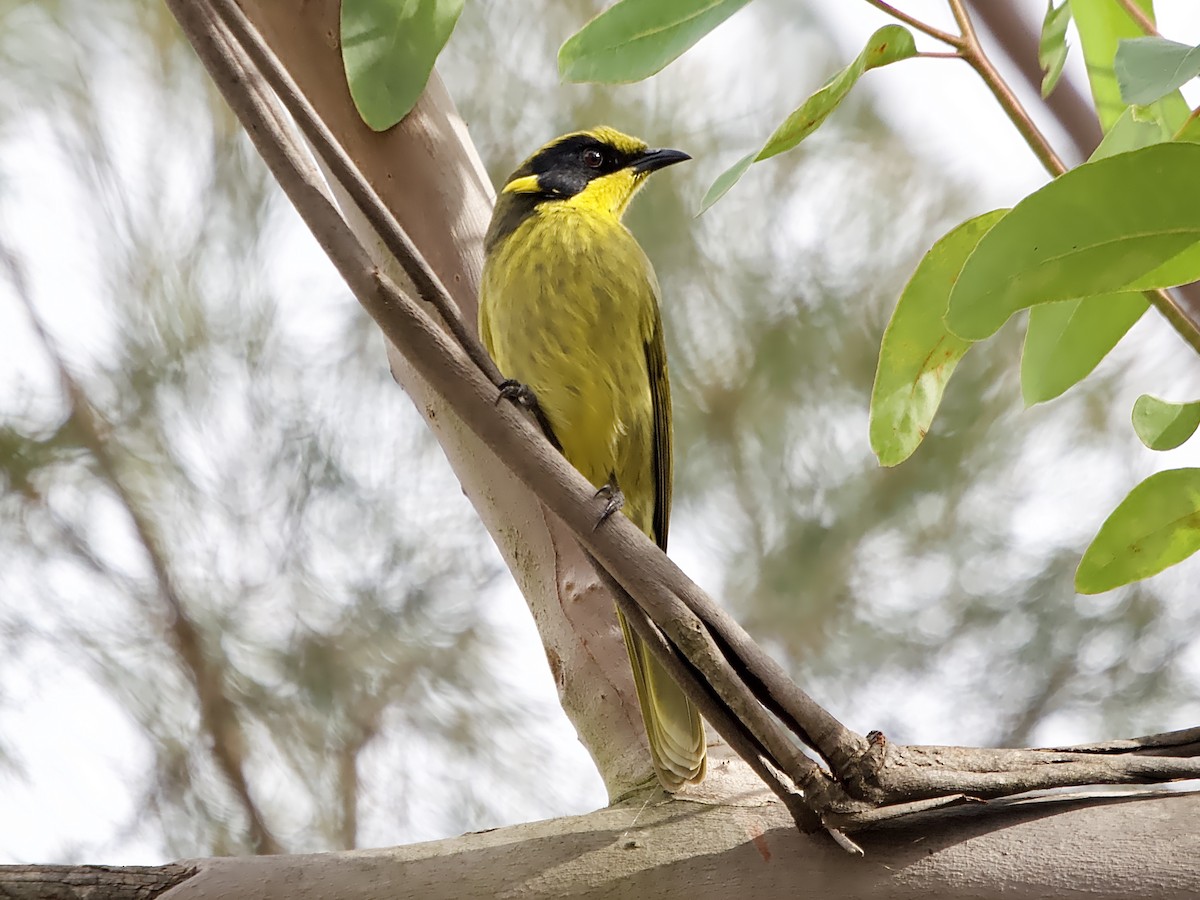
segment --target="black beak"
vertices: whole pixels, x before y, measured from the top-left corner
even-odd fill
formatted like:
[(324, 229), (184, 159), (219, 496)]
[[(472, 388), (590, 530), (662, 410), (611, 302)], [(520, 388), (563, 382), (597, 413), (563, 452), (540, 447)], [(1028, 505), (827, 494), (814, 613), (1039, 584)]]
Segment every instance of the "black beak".
[(646, 150), (633, 164), (632, 169), (637, 174), (653, 172), (671, 165), (691, 159), (690, 155), (684, 152), (672, 149)]

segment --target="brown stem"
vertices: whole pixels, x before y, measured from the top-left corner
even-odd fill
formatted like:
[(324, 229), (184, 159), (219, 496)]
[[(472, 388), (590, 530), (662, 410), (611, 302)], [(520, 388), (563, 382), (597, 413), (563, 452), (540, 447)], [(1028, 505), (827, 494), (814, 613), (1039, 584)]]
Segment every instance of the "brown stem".
[(1149, 301), (1196, 353), (1200, 355), (1200, 325), (1189, 316), (1179, 298), (1165, 289), (1144, 292)]
[(884, 0), (866, 0), (866, 2), (894, 18), (927, 35), (956, 48), (961, 48), (962, 44), (961, 38), (947, 32), (942, 31), (898, 9)]
[[(982, 23), (999, 44), (1001, 49), (1014, 65), (1028, 87), (1035, 92), (1040, 91), (1043, 74), (1037, 55), (1038, 30), (1029, 23), (1018, 7), (1008, 3), (997, 3), (992, 0), (967, 0), (975, 22)], [(1065, 77), (1043, 102), (1065, 130), (1075, 148), (1079, 159), (1086, 159), (1091, 155), (1103, 136), (1091, 99), (1083, 94), (1071, 79)]]
[(982, 78), (1008, 116), (1051, 176), (1055, 177), (1065, 172), (1067, 168), (1048, 141), (1038, 128), (1011, 88), (997, 70), (983, 49), (963, 0), (948, 0), (962, 34), (961, 54)]
[(633, 628), (665, 666), (678, 683), (689, 688), (688, 692), (705, 718), (787, 807), (801, 830), (809, 833), (822, 829), (819, 817), (793, 785), (789, 785), (772, 763), (770, 754), (755, 735), (738, 716), (734, 715), (707, 687), (694, 668), (681, 659), (659, 629), (641, 608), (602, 566), (597, 566), (598, 571), (614, 592), (619, 607)]
[(1161, 37), (1154, 22), (1134, 0), (1116, 0), (1122, 7), (1133, 21), (1142, 29), (1144, 33), (1150, 36)]
[(150, 564), (165, 611), (168, 636), (194, 688), (209, 749), (246, 815), (251, 841), (257, 854), (276, 854), (283, 850), (270, 830), (250, 792), (245, 773), (245, 737), (235, 706), (226, 693), (223, 673), (205, 655), (200, 630), (192, 620), (172, 578), (166, 553), (159, 543), (157, 531), (120, 474), (117, 459), (108, 431), (79, 382), (74, 378), (38, 314), (18, 261), (6, 246), (0, 245), (0, 260), (42, 346), (55, 369), (71, 409), (74, 422), (103, 479), (126, 512)]
[(1178, 141), (1184, 132), (1200, 115), (1200, 106), (1199, 106), (1190, 112), (1184, 123), (1180, 127), (1173, 138)]

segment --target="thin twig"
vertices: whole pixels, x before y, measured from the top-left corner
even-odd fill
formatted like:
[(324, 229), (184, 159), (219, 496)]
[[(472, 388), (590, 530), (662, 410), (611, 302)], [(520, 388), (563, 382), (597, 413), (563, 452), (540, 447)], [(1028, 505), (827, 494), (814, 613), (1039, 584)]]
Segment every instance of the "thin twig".
[(1157, 37), (1161, 36), (1155, 24), (1141, 7), (1133, 0), (1116, 0), (1129, 16), (1143, 31), (1147, 35)]
[(1073, 753), (1132, 753), (1146, 755), (1156, 755), (1164, 753), (1175, 756), (1200, 755), (1200, 727), (1120, 740), (1047, 749)]
[(1197, 108), (1193, 109), (1173, 137), (1174, 140), (1180, 140), (1185, 132), (1200, 115), (1200, 105)]
[(172, 578), (164, 549), (160, 546), (155, 529), (121, 476), (108, 431), (79, 382), (74, 378), (36, 309), (19, 262), (8, 247), (0, 244), (0, 256), (16, 295), (24, 307), (34, 331), (57, 373), (82, 441), (97, 464), (101, 476), (127, 514), (150, 565), (165, 612), (168, 635), (196, 693), (202, 726), (208, 738), (208, 747), (246, 815), (252, 845), (259, 854), (282, 853), (282, 848), (271, 832), (249, 790), (245, 772), (245, 738), (235, 706), (226, 693), (223, 674), (206, 656), (200, 631), (191, 618)]
[(961, 54), (980, 76), (1051, 176), (1057, 176), (1065, 172), (1067, 168), (993, 64), (982, 47), (968, 11), (962, 0), (947, 0), (962, 33)]
[(954, 35), (936, 28), (898, 9), (884, 0), (866, 0), (866, 2), (894, 18), (927, 35), (959, 49), (962, 45), (962, 39)]
[[(984, 25), (1014, 65), (1030, 90), (1040, 92), (1043, 76), (1037, 53), (1038, 31), (1023, 15), (1019, 5), (1010, 3), (998, 3), (993, 0), (967, 0), (975, 21)], [(1044, 103), (1066, 131), (1080, 159), (1087, 159), (1100, 142), (1102, 134), (1092, 100), (1081, 92), (1073, 79), (1062, 79)]]

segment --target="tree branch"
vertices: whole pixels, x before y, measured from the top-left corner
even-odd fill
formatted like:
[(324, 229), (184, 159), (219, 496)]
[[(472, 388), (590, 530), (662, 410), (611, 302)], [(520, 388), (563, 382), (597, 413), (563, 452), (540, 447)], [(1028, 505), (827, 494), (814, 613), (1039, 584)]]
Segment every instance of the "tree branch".
[(1052, 177), (1062, 174), (1067, 168), (991, 61), (981, 44), (963, 0), (948, 0), (962, 34), (961, 54), (984, 81), (1008, 116)]
[[(762, 793), (745, 792), (730, 805), (628, 802), (584, 815), (537, 822), (384, 850), (187, 861), (197, 872), (172, 890), (170, 900), (252, 897), (259, 900), (374, 900), (384, 894), (395, 900), (447, 900), (468, 897), (516, 897), (543, 900), (585, 896), (602, 900), (641, 896), (661, 900), (726, 900), (732, 892), (759, 900), (789, 900), (805, 893), (828, 900), (882, 897), (897, 900), (1043, 900), (1047, 897), (1086, 896), (1092, 900), (1174, 900), (1195, 894), (1200, 795), (1162, 793), (1133, 801), (1130, 797), (1069, 796), (968, 805), (922, 813), (906, 827), (884, 824), (858, 836), (867, 855), (865, 861), (834, 850), (825, 841), (797, 832), (784, 809)], [(13, 871), (26, 878), (31, 870), (0, 869), (0, 896), (12, 895)], [(91, 900), (134, 900), (134, 892), (95, 892)], [(42, 870), (45, 882), (68, 875), (70, 869)], [(82, 893), (50, 894), (82, 899)]]
[(271, 50), (262, 39), (235, 0), (209, 0), (213, 8), (247, 54), (314, 149), (317, 157), (349, 195), (413, 284), (417, 298), (433, 307), (463, 349), (480, 370), (498, 387), (505, 378), (477, 338), (473, 327), (468, 327), (450, 295), (412, 240), (361, 174)]
[(156, 867), (126, 867), (87, 865), (0, 866), (0, 898), (7, 900), (151, 900), (186, 881), (199, 871), (196, 866), (170, 864)]
[[(1008, 3), (997, 3), (990, 0), (968, 0), (971, 11), (986, 27), (1018, 71), (1028, 87), (1035, 92), (1040, 92), (1043, 73), (1037, 56), (1038, 32), (1027, 20), (1016, 5)], [(1099, 143), (1103, 135), (1093, 105), (1070, 78), (1064, 77), (1053, 91), (1043, 102), (1069, 136), (1079, 160), (1088, 158)]]
[[(1018, 9), (1011, 4), (992, 2), (988, 0), (968, 0), (969, 6), (995, 37), (1031, 89), (1039, 91), (1042, 74), (1036, 52), (1038, 37), (1036, 30), (1030, 28)], [(1089, 157), (1099, 143), (1102, 135), (1094, 108), (1070, 80), (1064, 79), (1044, 102), (1070, 137), (1081, 160)], [(1148, 299), (1155, 305), (1193, 349), (1200, 350), (1194, 336), (1200, 329), (1200, 285), (1192, 284), (1174, 288), (1166, 298), (1147, 295)]]

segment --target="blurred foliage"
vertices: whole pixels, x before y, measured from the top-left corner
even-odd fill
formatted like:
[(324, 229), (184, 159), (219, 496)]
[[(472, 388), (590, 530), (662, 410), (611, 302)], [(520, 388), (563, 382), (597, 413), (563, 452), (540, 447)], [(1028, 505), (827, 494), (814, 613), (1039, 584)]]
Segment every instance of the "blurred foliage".
[[(564, 734), (546, 673), (510, 620), (525, 615), (442, 459), (387, 373), (380, 340), (303, 234), (156, 0), (0, 0), (0, 234), (27, 262), (37, 308), (105, 423), (120, 477), (167, 551), (168, 569), (246, 727), (250, 789), (280, 842), (292, 850), (393, 843), (587, 808), (603, 801), (598, 779)], [(598, 2), (468, 2), (439, 66), (496, 178), (552, 135), (603, 121), (695, 156), (693, 171), (659, 178), (629, 215), (662, 280), (680, 447), (674, 552), (738, 617), (816, 696), (858, 729), (883, 728), (897, 741), (1057, 742), (1179, 727), (1197, 712), (1186, 653), (1199, 617), (1178, 574), (1077, 604), (1071, 570), (1094, 524), (1139, 463), (1110, 433), (1127, 425), (1110, 401), (1124, 371), (1114, 362), (1046, 411), (1016, 409), (1019, 336), (1011, 326), (963, 360), (928, 440), (902, 468), (879, 470), (867, 444), (867, 410), (880, 336), (901, 287), (932, 240), (977, 209), (969, 185), (954, 183), (883, 124), (867, 90), (858, 91), (798, 150), (746, 176), (738, 190), (698, 221), (690, 218), (705, 184), (846, 61), (808, 6), (761, 0), (726, 24), (727, 42), (703, 42), (650, 82), (616, 88), (559, 84), (554, 53), (600, 6)], [(164, 856), (247, 851), (246, 824), (200, 732), (195, 693), (164, 637), (164, 606), (120, 504), (78, 434), (47, 361), (6, 285), (0, 287), (0, 479), (0, 750), (21, 767), (24, 735), (12, 731), (18, 694), (74, 669), (98, 683), (143, 737), (145, 767), (127, 766), (142, 802), (100, 842), (138, 841)], [(88, 856), (89, 846), (62, 848), (63, 858)], [(89, 753), (72, 746), (64, 766)]]
[[(499, 561), (431, 439), (388, 373), (381, 339), (306, 235), (158, 1), (112, 0), (0, 6), (0, 81), (9, 86), (0, 109), (0, 213), (3, 241), (26, 260), (36, 307), (102, 421), (112, 474), (92, 456), (11, 284), (2, 284), (5, 386), (0, 407), (0, 584), (0, 705), (9, 679), (52, 683), (57, 672), (81, 667), (143, 735), (146, 758), (126, 835), (165, 857), (251, 852), (245, 816), (214, 760), (189, 671), (165, 638), (172, 622), (157, 576), (169, 579), (236, 708), (248, 746), (247, 779), (265, 820), (286, 850), (313, 850), (407, 841), (551, 813), (582, 795), (545, 745), (550, 709), (506, 675), (516, 651), (502, 612), (521, 609), (515, 597), (497, 605)], [(166, 560), (158, 574), (131, 526), (129, 506), (145, 519)], [(11, 717), (0, 742), (20, 762), (23, 741)], [(556, 786), (535, 793), (533, 786), (558, 771)]]

